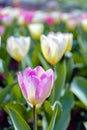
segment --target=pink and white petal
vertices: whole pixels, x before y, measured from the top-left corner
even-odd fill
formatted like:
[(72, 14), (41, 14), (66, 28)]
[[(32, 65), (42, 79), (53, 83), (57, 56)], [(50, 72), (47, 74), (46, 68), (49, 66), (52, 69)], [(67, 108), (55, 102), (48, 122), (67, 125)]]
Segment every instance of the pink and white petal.
[(43, 73), (40, 78), (42, 80), (46, 79), (47, 78), (47, 74), (45, 73)]
[(28, 95), (27, 97), (30, 102), (32, 102), (32, 99), (35, 100), (35, 93), (36, 87), (33, 82), (32, 79), (32, 77), (28, 77), (28, 79), (25, 75), (24, 77), (24, 83), (26, 86), (26, 88)]
[(50, 94), (52, 89), (52, 77), (48, 78), (44, 80), (41, 81), (36, 90), (35, 96), (36, 98), (37, 103), (41, 103), (48, 97), (49, 97)]
[(38, 66), (35, 68), (37, 76), (39, 79), (43, 73), (45, 73), (44, 69), (40, 66)]
[(40, 78), (37, 77), (33, 75), (31, 78), (31, 79), (33, 83), (36, 87), (37, 89), (37, 87), (41, 81)]
[(24, 96), (25, 97), (27, 97), (28, 96), (26, 86), (23, 81), (24, 81), (23, 74), (22, 76), (21, 72), (19, 72), (17, 73), (18, 81), (19, 85), (21, 89)]
[(35, 70), (34, 70), (29, 67), (27, 67), (24, 72), (24, 75), (29, 76), (36, 75), (36, 74)]
[(47, 76), (51, 78), (52, 82), (52, 87), (54, 83), (54, 73), (52, 69), (48, 69), (46, 72)]

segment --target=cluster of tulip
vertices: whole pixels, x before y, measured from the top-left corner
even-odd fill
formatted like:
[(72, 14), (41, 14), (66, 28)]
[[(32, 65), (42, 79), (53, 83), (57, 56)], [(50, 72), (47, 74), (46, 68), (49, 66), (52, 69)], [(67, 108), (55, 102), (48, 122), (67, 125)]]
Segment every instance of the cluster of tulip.
[[(42, 52), (47, 61), (52, 65), (56, 65), (57, 63), (62, 57), (65, 53), (71, 50), (72, 46), (73, 38), (73, 34), (68, 33), (64, 33), (58, 32), (56, 34), (52, 32), (47, 35), (48, 36), (42, 35), (40, 33), (41, 46)], [(11, 37), (13, 36), (9, 37), (7, 40), (7, 44), (6, 47), (8, 52), (12, 58), (19, 62), (26, 56), (29, 50), (30, 46), (30, 37), (22, 37), (22, 36), (18, 38), (19, 37)], [(32, 32), (32, 36), (36, 37), (37, 33), (35, 36), (35, 32), (34, 34), (34, 36)], [(34, 32), (34, 30), (32, 31)], [(39, 30), (38, 31), (39, 33)]]
[[(50, 69), (46, 71), (40, 66), (38, 66), (34, 69), (29, 68), (31, 67), (26, 68), (23, 74), (19, 71), (17, 75), (19, 84), (23, 94), (26, 100), (30, 106), (37, 106), (39, 103), (39, 105), (43, 103), (45, 99), (49, 97), (53, 87), (54, 81), (54, 73), (52, 69)], [(57, 32), (58, 33), (51, 32), (46, 35), (48, 36), (46, 36), (43, 34), (44, 28), (43, 24), (39, 23), (37, 25), (37, 23), (35, 24), (30, 24), (28, 27), (30, 31), (32, 38), (39, 40), (40, 38), (40, 43), (42, 52), (48, 63), (54, 66), (60, 61), (64, 54), (70, 51), (72, 47), (73, 38), (73, 34), (69, 33), (65, 33)], [(31, 41), (31, 37), (27, 36), (23, 36), (17, 37), (11, 36), (7, 38), (6, 49), (8, 53), (12, 58), (18, 62), (21, 62), (25, 58), (28, 53), (30, 49)], [(2, 44), (1, 45), (2, 47)]]
[(27, 25), (33, 23), (46, 23), (50, 25), (55, 25), (61, 23), (59, 22), (64, 22), (66, 26), (69, 30), (73, 30), (77, 27), (80, 26), (84, 29), (83, 30), (87, 32), (87, 12), (83, 12), (79, 10), (75, 10), (70, 12), (54, 11), (48, 12), (39, 10), (37, 11), (29, 11), (17, 8), (7, 7), (5, 8), (1, 8), (0, 11), (0, 21), (7, 26), (11, 25), (15, 18), (17, 20), (16, 22), (20, 25)]
[[(74, 101), (78, 107), (82, 107), (87, 109), (87, 82), (85, 78), (87, 75), (86, 71), (84, 71), (84, 68), (87, 67), (86, 54), (87, 54), (85, 41), (86, 41), (85, 35), (87, 31), (87, 14), (77, 10), (69, 13), (57, 12), (58, 11), (53, 12), (37, 11), (29, 11), (17, 8), (6, 7), (0, 9), (0, 20), (1, 24), (0, 29), (0, 73), (3, 74), (0, 81), (5, 78), (5, 88), (0, 85), (0, 101), (1, 105), (0, 106), (10, 117), (12, 121), (14, 128), (18, 130), (31, 130), (29, 126), (25, 121), (32, 121), (34, 125), (34, 130), (37, 130), (37, 125), (36, 120), (36, 107), (39, 114), (41, 112), (43, 119), (40, 120), (46, 124), (45, 128), (43, 124), (40, 126), (45, 130), (54, 130), (52, 129), (59, 130), (64, 130), (68, 127), (70, 119), (70, 113), (72, 108), (74, 108)], [(18, 68), (15, 70), (9, 71), (9, 66), (13, 64), (11, 64), (11, 59), (18, 63)], [(27, 116), (28, 112), (31, 112), (32, 106), (34, 109), (34, 122), (32, 119), (31, 114)], [(84, 31), (81, 30), (77, 32), (76, 27), (78, 27), (81, 25)], [(81, 102), (77, 104), (77, 99), (74, 99), (74, 94)], [(75, 77), (74, 71), (78, 71), (77, 77)], [(63, 28), (64, 29), (58, 28), (64, 26), (66, 25), (67, 29)], [(24, 116), (24, 112), (27, 113), (25, 118), (21, 118)], [(43, 107), (43, 103), (47, 98), (47, 101)], [(39, 109), (42, 104), (43, 109), (39, 111)], [(24, 97), (24, 99), (21, 94), (20, 88)], [(21, 107), (23, 112), (19, 112)], [(18, 83), (14, 83), (17, 79)], [(66, 115), (69, 117), (66, 120)], [(80, 33), (83, 34), (81, 38)], [(25, 104), (28, 102), (29, 106)], [(61, 126), (62, 123), (65, 126)], [(59, 25), (57, 29), (57, 25)], [(83, 38), (83, 42), (81, 41)], [(16, 71), (17, 73), (15, 77)], [(69, 102), (66, 101), (69, 100)], [(9, 125), (12, 126), (12, 124)]]
[[(22, 76), (19, 72), (18, 76), (19, 82), (24, 96), (30, 104), (34, 105), (38, 103), (43, 102), (44, 98), (47, 98), (52, 88), (51, 86), (53, 86), (53, 77), (52, 75), (50, 78), (50, 73), (53, 73), (53, 72), (48, 71), (46, 72), (48, 76), (46, 76), (44, 71), (41, 67), (37, 67), (35, 70), (29, 69), (31, 68), (26, 69), (26, 72), (23, 74), (26, 76)], [(47, 61), (53, 66), (57, 64), (63, 56), (64, 54), (71, 50), (72, 46), (73, 39), (73, 35), (68, 33), (64, 33), (58, 32), (56, 34), (52, 32), (47, 35), (47, 36), (39, 34), (40, 35), (41, 45), (42, 52)], [(22, 61), (23, 59), (27, 54), (29, 50), (30, 46), (30, 37), (14, 37), (12, 36), (7, 39), (6, 49), (10, 56), (18, 62)], [(45, 83), (43, 79), (45, 78), (48, 78), (47, 82)], [(34, 79), (33, 75), (36, 76), (41, 79), (37, 79), (37, 78)], [(42, 88), (41, 93), (39, 93), (39, 89)], [(43, 94), (43, 97), (42, 94), (43, 91), (44, 92), (46, 91), (46, 96), (44, 93)], [(32, 77), (29, 79), (27, 79), (27, 76)], [(34, 33), (34, 37), (36, 37), (37, 34)], [(40, 98), (38, 94), (39, 94), (41, 95), (41, 100)], [(43, 87), (41, 86), (41, 88), (40, 85), (44, 85)], [(35, 90), (36, 92), (36, 98), (35, 95)], [(39, 99), (38, 98), (36, 102), (36, 100), (37, 96)], [(39, 88), (36, 86), (38, 86), (39, 83)], [(32, 31), (32, 35), (33, 37), (33, 33)], [(38, 81), (42, 79), (42, 81)], [(34, 32), (33, 28), (32, 29)], [(50, 84), (48, 83), (51, 82)], [(33, 97), (34, 99), (31, 98)], [(39, 30), (38, 31), (39, 33)]]

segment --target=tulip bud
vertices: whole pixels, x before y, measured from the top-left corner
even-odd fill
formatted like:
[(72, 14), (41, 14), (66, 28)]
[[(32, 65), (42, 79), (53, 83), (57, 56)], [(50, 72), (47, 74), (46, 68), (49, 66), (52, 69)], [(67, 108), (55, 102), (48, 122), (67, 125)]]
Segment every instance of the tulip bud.
[(71, 18), (67, 20), (66, 23), (66, 27), (71, 31), (75, 30), (77, 26), (78, 28), (79, 24), (79, 20), (75, 18)]
[(6, 44), (7, 51), (12, 58), (19, 62), (26, 56), (29, 50), (30, 44), (30, 37), (19, 37), (17, 38), (12, 36), (8, 38), (7, 41), (7, 46)]
[(52, 36), (47, 36), (47, 37), (43, 35), (41, 37), (41, 46), (42, 52), (47, 61), (52, 65), (58, 64), (56, 63), (59, 61), (60, 61), (65, 52), (66, 46), (66, 40), (64, 38), (55, 36), (54, 35)]
[(73, 36), (74, 35), (70, 33), (66, 33), (65, 35), (64, 33), (64, 37), (66, 40), (66, 48), (65, 53), (70, 51), (72, 48)]
[(24, 97), (30, 106), (35, 106), (43, 103), (45, 99), (49, 97), (52, 89), (53, 88), (54, 78), (54, 74), (52, 69), (50, 69), (46, 71), (44, 71), (44, 69), (40, 66), (35, 67), (37, 68), (32, 69), (29, 67), (25, 69), (23, 74), (20, 72), (19, 71), (17, 75), (18, 79), (19, 85), (22, 91)]
[(31, 35), (33, 39), (38, 40), (40, 39), (40, 37), (44, 30), (44, 28), (43, 24), (39, 23), (35, 23), (33, 24), (29, 24), (28, 27)]
[(84, 32), (87, 32), (87, 17), (86, 19), (82, 19), (81, 23), (82, 29), (83, 27)]

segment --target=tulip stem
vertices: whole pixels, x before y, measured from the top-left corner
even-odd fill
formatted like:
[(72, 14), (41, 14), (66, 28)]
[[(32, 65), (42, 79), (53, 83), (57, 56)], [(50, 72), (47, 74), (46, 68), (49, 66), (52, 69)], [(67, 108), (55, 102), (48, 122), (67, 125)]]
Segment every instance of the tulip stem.
[(33, 107), (34, 120), (33, 130), (37, 130), (37, 115), (36, 110), (36, 106)]
[(54, 73), (54, 80), (56, 80), (56, 66), (53, 67)]
[[(53, 104), (55, 100), (55, 91), (56, 91), (54, 86), (51, 94), (50, 101), (52, 104)], [(52, 66), (52, 68), (54, 72), (54, 83), (55, 81), (57, 76), (56, 73), (56, 66)]]
[(20, 69), (20, 62), (18, 62), (18, 72)]

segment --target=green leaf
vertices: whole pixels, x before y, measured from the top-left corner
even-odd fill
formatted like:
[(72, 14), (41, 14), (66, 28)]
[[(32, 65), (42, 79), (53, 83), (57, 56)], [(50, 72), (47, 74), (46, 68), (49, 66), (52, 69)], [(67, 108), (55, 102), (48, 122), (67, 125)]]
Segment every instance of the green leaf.
[(12, 88), (17, 82), (14, 82), (13, 84), (6, 86), (0, 94), (0, 106), (2, 104), (6, 96), (11, 90)]
[(87, 107), (87, 80), (81, 77), (78, 77), (74, 78), (74, 79), (71, 84), (71, 88), (70, 88), (73, 93), (78, 97), (79, 100), (80, 98), (80, 102), (81, 100), (83, 104)]
[(80, 52), (83, 57), (84, 60), (87, 65), (87, 59), (86, 61), (87, 57), (87, 49), (86, 51), (87, 45), (87, 41), (86, 43), (87, 39), (84, 38), (80, 36), (78, 36), (78, 41), (80, 48)]
[(53, 112), (51, 120), (47, 130), (54, 130), (55, 123), (57, 115), (58, 114), (59, 116), (62, 109), (62, 106), (61, 105), (57, 100), (52, 107), (53, 108)]
[(15, 129), (16, 130), (31, 130), (29, 126), (26, 122), (18, 112), (17, 110), (9, 106), (6, 106), (6, 108), (9, 114), (12, 121), (13, 125)]
[(66, 78), (66, 82), (69, 82), (71, 78), (73, 69), (74, 67), (74, 63), (72, 57), (67, 59), (66, 60), (66, 75), (67, 73)]
[(79, 100), (75, 101), (75, 106), (82, 109), (86, 109), (87, 111), (87, 107)]
[(49, 69), (50, 67), (50, 66), (46, 61), (43, 56), (39, 53), (39, 55), (38, 56), (41, 63), (45, 69)]
[(83, 123), (86, 129), (87, 129), (87, 122), (85, 122)]
[(39, 64), (39, 60), (38, 55), (40, 51), (40, 44), (38, 43), (36, 43), (35, 47), (32, 49), (34, 49), (33, 53), (31, 57), (31, 59), (33, 66), (35, 66)]
[(69, 124), (70, 120), (70, 112), (74, 104), (74, 98), (72, 93), (71, 93), (68, 89), (62, 98), (61, 97), (62, 109), (62, 113), (60, 117), (56, 120), (56, 124), (55, 125), (54, 130), (66, 130)]
[[(17, 101), (13, 102), (15, 101), (11, 102), (10, 101), (7, 105), (6, 103), (6, 106), (11, 108), (17, 110), (18, 114), (19, 113), (26, 121), (28, 117), (29, 119), (29, 115), (28, 115), (30, 110), (27, 110), (25, 106), (24, 105), (24, 104), (16, 102)], [(8, 110), (7, 112), (5, 108), (5, 110), (8, 114)]]
[(0, 58), (4, 60), (6, 60), (7, 56), (8, 56), (7, 52), (4, 48), (0, 48)]
[(45, 101), (44, 104), (44, 108), (47, 116), (48, 115), (50, 117), (51, 117), (53, 110), (52, 112), (52, 108), (51, 105), (49, 101)]
[(58, 76), (55, 82), (54, 89), (55, 87), (55, 100), (58, 100), (60, 98), (62, 90), (65, 84), (66, 76), (66, 65), (64, 60), (61, 64), (60, 62), (58, 66), (58, 70), (57, 74)]

